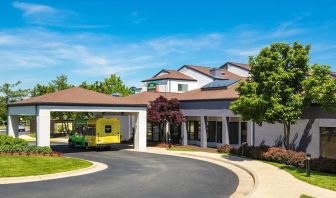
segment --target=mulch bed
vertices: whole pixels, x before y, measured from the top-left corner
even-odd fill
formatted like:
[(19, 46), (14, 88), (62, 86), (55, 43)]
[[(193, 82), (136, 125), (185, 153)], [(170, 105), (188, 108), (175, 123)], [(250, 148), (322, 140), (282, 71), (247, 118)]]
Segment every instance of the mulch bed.
[(63, 157), (63, 153), (58, 152), (54, 151), (51, 153), (37, 153), (21, 152), (0, 152), (0, 155), (11, 156), (44, 156), (59, 157)]

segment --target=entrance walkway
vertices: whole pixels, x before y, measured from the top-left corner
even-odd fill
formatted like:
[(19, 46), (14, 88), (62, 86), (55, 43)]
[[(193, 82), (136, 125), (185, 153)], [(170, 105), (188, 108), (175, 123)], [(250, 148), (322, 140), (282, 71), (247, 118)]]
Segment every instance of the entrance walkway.
[[(215, 153), (199, 152), (177, 151), (169, 151), (163, 148), (159, 148), (149, 147), (145, 152), (153, 153), (170, 155), (186, 157), (198, 158), (201, 160), (214, 161), (219, 161), (228, 165), (235, 165), (247, 170), (254, 176), (255, 180), (255, 186), (249, 195), (249, 197), (258, 198), (270, 198), (268, 197), (277, 198), (282, 198), (286, 197), (293, 198), (299, 198), (301, 194), (304, 194), (318, 198), (336, 198), (336, 192), (308, 184), (297, 179), (288, 173), (274, 166), (254, 160), (252, 160), (234, 156), (225, 156), (224, 158), (222, 154)], [(238, 181), (240, 182), (239, 186), (241, 186), (243, 181)]]

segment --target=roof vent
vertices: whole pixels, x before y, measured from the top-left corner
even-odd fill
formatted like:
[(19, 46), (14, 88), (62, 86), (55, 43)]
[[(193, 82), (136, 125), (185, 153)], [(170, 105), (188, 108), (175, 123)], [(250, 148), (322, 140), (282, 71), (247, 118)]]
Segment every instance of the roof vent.
[(218, 68), (211, 68), (210, 71), (210, 75), (214, 77), (218, 78), (222, 76), (222, 71)]

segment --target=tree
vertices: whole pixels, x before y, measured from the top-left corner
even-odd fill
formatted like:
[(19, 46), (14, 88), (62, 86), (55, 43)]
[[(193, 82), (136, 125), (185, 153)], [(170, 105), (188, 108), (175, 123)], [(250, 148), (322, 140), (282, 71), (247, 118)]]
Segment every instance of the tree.
[(110, 95), (113, 94), (119, 94), (122, 96), (126, 96), (130, 94), (131, 94), (131, 92), (130, 88), (128, 88), (118, 76), (114, 74), (112, 74), (112, 75), (106, 78), (102, 81), (96, 81), (92, 84), (88, 84), (85, 80), (80, 86), (81, 87)]
[[(68, 79), (66, 75), (62, 74), (63, 75), (57, 76), (55, 80), (53, 80), (46, 85), (37, 84), (30, 92), (31, 96), (38, 96), (50, 93), (57, 91), (66, 89), (74, 86), (68, 83)], [(70, 132), (70, 128), (68, 124), (67, 120), (72, 119), (74, 119), (77, 115), (76, 113), (66, 112), (53, 112), (52, 111), (51, 116), (53, 119), (60, 120), (63, 126), (62, 128), (68, 133)]]
[(28, 95), (29, 91), (29, 89), (14, 89), (21, 84), (21, 80), (17, 82), (12, 84), (8, 83), (4, 83), (4, 84), (0, 86), (0, 122), (3, 124), (7, 119), (7, 104), (11, 102), (16, 102), (14, 101), (20, 100)]
[(243, 119), (248, 120), (252, 120), (261, 125), (264, 122), (274, 123), (277, 122), (282, 123), (284, 127), (284, 145), (287, 150), (290, 146), (290, 126), (298, 120), (302, 113), (304, 105), (304, 94), (303, 81), (306, 79), (309, 69), (308, 63), (310, 46), (305, 46), (296, 42), (292, 46), (285, 43), (275, 43), (268, 47), (263, 48), (258, 55), (249, 59), (249, 63), (251, 67), (250, 76), (247, 80), (240, 83), (237, 89), (240, 95), (239, 99), (233, 102), (230, 107), (233, 112), (242, 115)]
[(321, 105), (326, 111), (332, 112), (336, 112), (336, 78), (331, 76), (330, 66), (324, 65), (319, 65), (315, 64), (310, 68), (309, 75), (303, 82), (305, 104), (309, 104), (314, 103)]
[[(151, 102), (147, 110), (147, 119), (152, 122), (158, 125), (162, 129), (165, 124), (171, 124), (177, 126), (181, 125), (184, 119), (183, 115), (180, 111), (180, 104), (178, 100), (173, 98), (174, 99), (168, 99), (162, 96), (161, 96), (152, 102)], [(159, 136), (161, 141), (164, 136), (163, 134), (163, 130), (160, 130), (160, 134)]]

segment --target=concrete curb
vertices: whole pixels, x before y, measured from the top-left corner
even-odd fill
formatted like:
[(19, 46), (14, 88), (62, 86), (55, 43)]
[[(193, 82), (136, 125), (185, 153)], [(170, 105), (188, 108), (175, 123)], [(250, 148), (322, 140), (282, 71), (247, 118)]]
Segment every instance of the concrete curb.
[(41, 181), (58, 179), (83, 175), (89, 174), (104, 170), (109, 167), (105, 164), (102, 163), (86, 160), (92, 163), (93, 165), (89, 167), (77, 170), (68, 171), (59, 173), (50, 174), (33, 176), (13, 177), (0, 178), (0, 184), (14, 184), (19, 183), (36, 182)]

